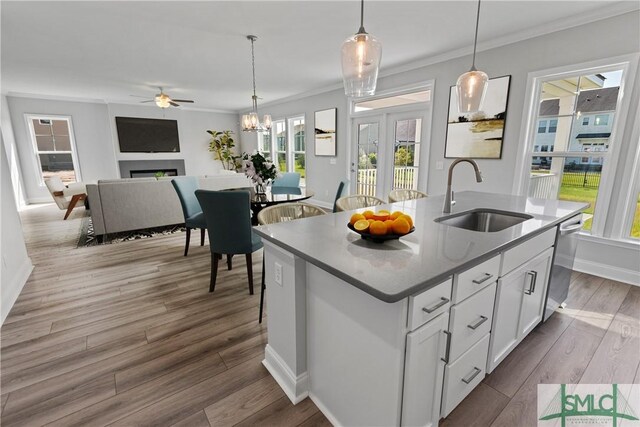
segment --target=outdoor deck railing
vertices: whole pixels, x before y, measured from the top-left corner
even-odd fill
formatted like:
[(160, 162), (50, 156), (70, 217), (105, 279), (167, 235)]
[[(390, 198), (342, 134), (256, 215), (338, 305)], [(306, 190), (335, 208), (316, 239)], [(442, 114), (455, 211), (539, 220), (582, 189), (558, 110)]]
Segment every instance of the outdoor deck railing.
[(550, 199), (555, 198), (554, 191), (557, 191), (557, 182), (558, 176), (555, 174), (549, 173), (547, 174), (531, 174), (530, 179), (529, 193), (529, 197), (538, 198)]
[[(408, 167), (394, 167), (393, 186), (394, 189), (416, 189), (417, 185), (418, 171), (417, 167)], [(357, 176), (357, 194), (375, 196), (377, 173), (377, 169), (372, 168), (370, 169), (358, 169)]]

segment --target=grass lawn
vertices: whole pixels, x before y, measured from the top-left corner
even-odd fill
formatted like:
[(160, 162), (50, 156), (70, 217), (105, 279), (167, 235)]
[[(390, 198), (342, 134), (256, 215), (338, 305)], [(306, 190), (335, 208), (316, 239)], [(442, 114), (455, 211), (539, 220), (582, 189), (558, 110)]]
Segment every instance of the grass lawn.
[[(597, 194), (597, 188), (588, 188), (573, 186), (562, 185), (560, 189), (559, 199), (563, 200), (589, 203), (590, 206), (585, 210), (585, 213), (593, 215)], [(640, 238), (640, 194), (638, 199), (630, 237)], [(584, 230), (591, 230), (592, 224), (592, 220), (591, 218), (585, 222)]]

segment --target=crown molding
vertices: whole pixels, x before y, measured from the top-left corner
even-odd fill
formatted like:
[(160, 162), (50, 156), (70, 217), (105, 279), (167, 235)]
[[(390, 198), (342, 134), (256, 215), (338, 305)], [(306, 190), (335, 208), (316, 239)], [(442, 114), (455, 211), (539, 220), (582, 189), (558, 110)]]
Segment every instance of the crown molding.
[[(565, 30), (640, 10), (640, 3), (633, 1), (620, 1), (614, 2), (606, 8), (583, 13), (569, 18), (558, 19), (536, 27), (515, 32), (483, 42), (478, 43), (477, 52), (481, 52)], [(421, 68), (431, 65), (467, 56), (473, 54), (473, 45), (429, 56), (380, 69), (379, 78), (385, 77)], [(282, 98), (262, 104), (261, 109), (329, 92), (343, 87), (341, 82), (332, 84)], [(235, 111), (239, 114), (251, 109), (248, 107)]]

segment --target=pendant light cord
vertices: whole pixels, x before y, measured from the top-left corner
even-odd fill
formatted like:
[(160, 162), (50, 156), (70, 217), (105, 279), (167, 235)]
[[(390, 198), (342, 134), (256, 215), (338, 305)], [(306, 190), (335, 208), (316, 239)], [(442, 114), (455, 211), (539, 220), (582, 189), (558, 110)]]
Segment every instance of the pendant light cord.
[(255, 38), (256, 37), (252, 36), (247, 37), (250, 39), (251, 43), (251, 51), (252, 65), (253, 87), (253, 98), (252, 96), (253, 104), (253, 108), (255, 113), (257, 114), (257, 103), (256, 88), (255, 67), (255, 63), (254, 44)]
[(364, 23), (364, 0), (361, 0), (361, 20), (360, 27), (357, 34), (366, 34), (366, 30), (365, 32), (363, 21)]
[(472, 63), (472, 70), (476, 70), (475, 65), (476, 52), (478, 35), (479, 20), (480, 8), (481, 0), (478, 0), (477, 16), (476, 23), (475, 33), (474, 44), (473, 56)]

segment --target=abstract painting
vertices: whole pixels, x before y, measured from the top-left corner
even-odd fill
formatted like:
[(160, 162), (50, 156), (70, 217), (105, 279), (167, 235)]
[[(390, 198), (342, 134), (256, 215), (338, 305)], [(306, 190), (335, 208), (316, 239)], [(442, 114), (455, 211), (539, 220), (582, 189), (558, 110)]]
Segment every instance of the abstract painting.
[(455, 86), (450, 87), (450, 95), (445, 153), (445, 158), (473, 158), (500, 159), (502, 154), (503, 135), (505, 126), (510, 82), (510, 75), (489, 79), (486, 93), (480, 111), (472, 113), (459, 113)]
[(329, 109), (315, 112), (315, 121), (314, 125), (315, 129), (315, 156), (336, 156), (336, 136), (337, 114), (337, 107)]

